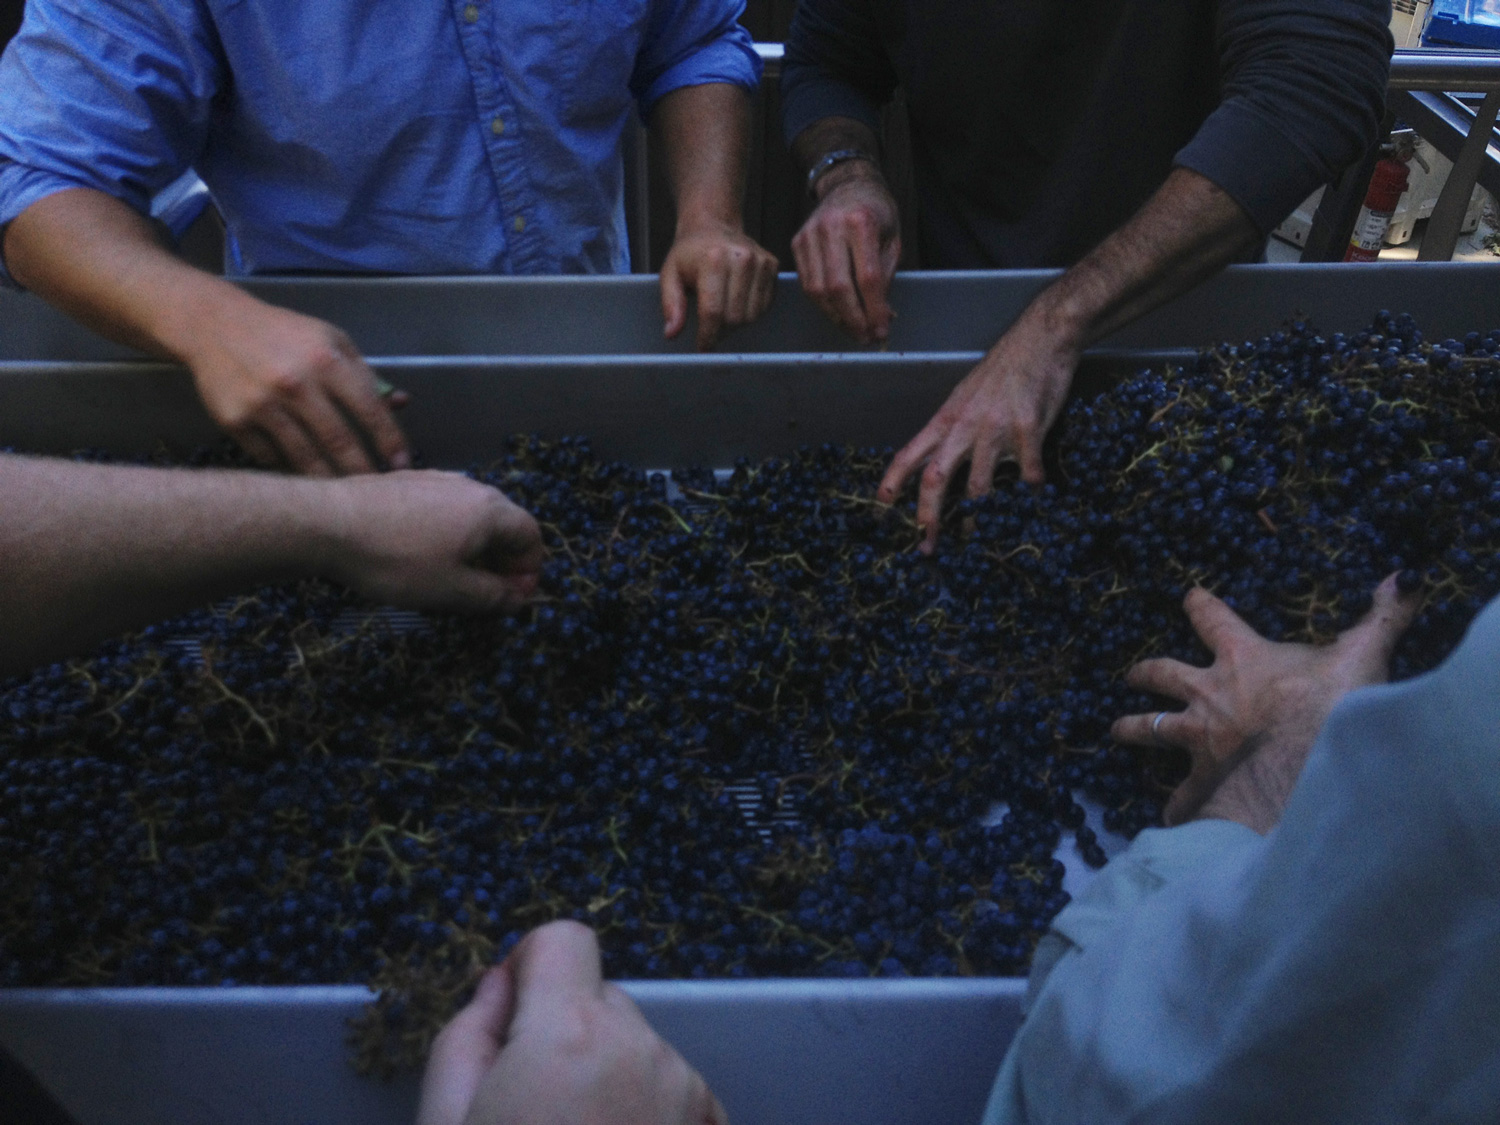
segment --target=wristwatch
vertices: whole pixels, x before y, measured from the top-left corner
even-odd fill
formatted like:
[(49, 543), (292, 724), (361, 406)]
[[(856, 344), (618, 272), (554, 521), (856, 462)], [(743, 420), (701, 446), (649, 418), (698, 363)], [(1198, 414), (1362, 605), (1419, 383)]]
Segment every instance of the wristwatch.
[(876, 159), (871, 153), (858, 149), (849, 148), (836, 150), (826, 154), (811, 167), (806, 177), (806, 190), (809, 198), (816, 199), (816, 185), (823, 176), (839, 164), (852, 160), (864, 160), (878, 166)]

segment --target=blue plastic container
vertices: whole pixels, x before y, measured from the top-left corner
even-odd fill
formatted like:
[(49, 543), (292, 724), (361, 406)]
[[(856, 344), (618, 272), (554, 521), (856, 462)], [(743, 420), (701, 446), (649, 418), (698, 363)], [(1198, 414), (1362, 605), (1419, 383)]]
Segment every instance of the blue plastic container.
[(1500, 0), (1434, 0), (1429, 21), (1423, 35), (1423, 43), (1430, 46), (1475, 48), (1489, 50), (1500, 50)]

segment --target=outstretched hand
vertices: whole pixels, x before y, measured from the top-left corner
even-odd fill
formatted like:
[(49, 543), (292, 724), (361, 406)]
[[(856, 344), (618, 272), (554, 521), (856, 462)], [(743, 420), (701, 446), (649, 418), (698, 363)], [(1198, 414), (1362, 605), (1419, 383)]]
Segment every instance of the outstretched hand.
[(1031, 484), (1043, 483), (1042, 445), (1064, 403), (1082, 352), (1075, 336), (1047, 324), (1044, 315), (1028, 310), (959, 384), (929, 423), (895, 456), (879, 486), (877, 497), (886, 504), (894, 503), (912, 475), (921, 469), (917, 521), (923, 532), (922, 551), (929, 554), (935, 549), (944, 499), (959, 468), (968, 462), (967, 496), (976, 497), (989, 493), (998, 464), (1008, 461), (1018, 462), (1022, 479)]
[[(1372, 607), (1361, 621), (1328, 646), (1267, 642), (1221, 600), (1199, 587), (1189, 592), (1184, 604), (1194, 628), (1216, 659), (1205, 669), (1167, 658), (1147, 660), (1132, 667), (1125, 678), (1132, 687), (1185, 702), (1183, 711), (1131, 715), (1116, 721), (1111, 732), (1118, 741), (1143, 745), (1172, 745), (1189, 751), (1190, 774), (1172, 794), (1163, 813), (1166, 824), (1175, 826), (1198, 815), (1221, 815), (1264, 831), (1276, 823), (1329, 711), (1349, 690), (1386, 680), (1393, 647), (1417, 613), (1420, 598), (1400, 594), (1393, 575), (1375, 590)], [(1231, 775), (1242, 778), (1230, 788), (1235, 799), (1219, 792)]]
[(602, 980), (599, 949), (592, 931), (574, 922), (555, 922), (530, 933), (505, 962), (485, 975), (472, 1002), (451, 1021), (435, 1041), (424, 1079), (417, 1125), (607, 1125), (728, 1125), (725, 1112), (700, 1075), (656, 1035), (624, 992)]
[(408, 608), (458, 612), (513, 611), (535, 593), (546, 553), (536, 519), (496, 489), (454, 472), (408, 471), (351, 477), (331, 484), (341, 492), (333, 570), (337, 578), (371, 599)]

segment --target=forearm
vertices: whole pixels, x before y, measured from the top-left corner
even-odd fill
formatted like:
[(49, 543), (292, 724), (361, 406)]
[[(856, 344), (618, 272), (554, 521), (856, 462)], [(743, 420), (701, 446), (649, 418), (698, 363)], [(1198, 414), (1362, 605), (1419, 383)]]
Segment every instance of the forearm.
[(851, 118), (834, 116), (821, 119), (802, 131), (792, 142), (791, 150), (794, 160), (804, 174), (826, 155), (841, 150), (854, 150), (870, 154), (872, 166), (878, 156), (878, 137), (865, 123)]
[(0, 455), (0, 670), (5, 675), (83, 648), (122, 631), (163, 619), (241, 589), (330, 571), (340, 555), (338, 485), (270, 474), (103, 466), (52, 459)]
[(742, 205), (745, 186), (749, 131), (749, 101), (742, 90), (725, 82), (679, 88), (661, 99), (652, 113), (652, 126), (665, 152), (668, 176), (677, 212), (677, 231), (680, 236), (684, 231), (712, 227), (727, 227), (737, 232), (743, 229)]
[(164, 358), (188, 363), (199, 346), (202, 327), (235, 307), (255, 300), (228, 282), (188, 265), (173, 254), (150, 221), (120, 201), (101, 192), (80, 188), (49, 195), (25, 210), (6, 230), (4, 248), (7, 265), (17, 281), (106, 337)]
[(1261, 236), (1253, 222), (1227, 194), (1198, 173), (1179, 168), (1173, 171), (1163, 185), (1131, 220), (1038, 296), (1024, 315), (1080, 351), (1213, 275), (1255, 245)]
[(792, 141), (792, 155), (799, 168), (805, 175), (825, 157), (835, 152), (860, 152), (867, 158), (844, 160), (818, 177), (814, 190), (817, 202), (844, 182), (858, 178), (873, 180), (884, 188), (886, 184), (879, 162), (879, 142), (875, 132), (864, 123), (855, 119), (835, 116), (822, 119), (805, 129)]

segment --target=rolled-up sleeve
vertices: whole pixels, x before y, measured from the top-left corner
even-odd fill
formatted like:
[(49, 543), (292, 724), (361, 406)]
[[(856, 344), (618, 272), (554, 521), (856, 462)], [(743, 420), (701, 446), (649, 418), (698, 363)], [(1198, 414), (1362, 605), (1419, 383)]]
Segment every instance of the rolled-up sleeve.
[(749, 32), (737, 22), (745, 7), (742, 2), (725, 3), (720, 0), (660, 0), (652, 6), (650, 25), (631, 80), (631, 90), (645, 118), (660, 98), (679, 88), (716, 83), (732, 84), (753, 94), (758, 85), (763, 67)]
[[(24, 24), (0, 62), (0, 231), (36, 201), (62, 190), (81, 187), (102, 191), (147, 214), (154, 195), (180, 177), (202, 149), (221, 71), (211, 31), (194, 4), (177, 0), (122, 2), (107, 0), (28, 0)], [(14, 284), (0, 261), (0, 283)]]
[(1218, 41), (1223, 79), (1223, 100), (1174, 161), (1206, 177), (1232, 196), (1265, 234), (1272, 230), (1313, 190), (1332, 181), (1376, 142), (1383, 113), (1392, 42), (1388, 26), (1389, 3), (1367, 0), (1223, 0), (1218, 17)]
[(788, 35), (781, 84), (783, 133), (788, 144), (814, 122), (829, 117), (845, 117), (860, 121), (879, 133), (881, 107), (890, 99), (897, 83), (896, 71), (883, 45), (873, 13), (865, 0), (800, 0)]

